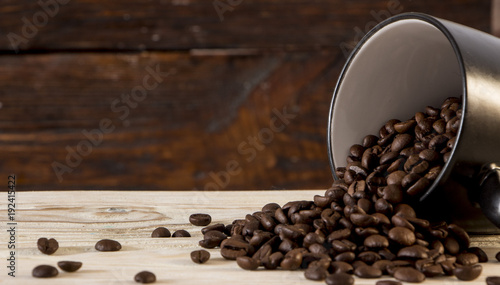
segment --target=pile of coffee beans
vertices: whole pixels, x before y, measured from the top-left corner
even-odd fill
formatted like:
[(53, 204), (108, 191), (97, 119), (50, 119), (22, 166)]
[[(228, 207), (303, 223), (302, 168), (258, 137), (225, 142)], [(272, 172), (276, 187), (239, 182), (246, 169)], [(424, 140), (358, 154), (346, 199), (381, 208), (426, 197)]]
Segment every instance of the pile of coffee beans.
[[(360, 144), (355, 144), (350, 148), (346, 167), (336, 168), (337, 181), (322, 195), (316, 195), (312, 201), (291, 201), (282, 206), (270, 202), (259, 211), (234, 221), (229, 227), (219, 224), (203, 228), (204, 239), (200, 241), (200, 245), (207, 248), (220, 247), (220, 253), (226, 259), (235, 260), (242, 269), (253, 270), (259, 268), (292, 270), (305, 269), (305, 278), (313, 280), (326, 280), (326, 284), (354, 284), (353, 274), (361, 278), (377, 278), (387, 274), (403, 282), (421, 282), (430, 277), (441, 276), (454, 276), (461, 280), (473, 280), (481, 274), (482, 268), (478, 263), (487, 261), (486, 253), (478, 248), (470, 248), (470, 240), (466, 231), (456, 225), (444, 222), (432, 222), (418, 217), (411, 204), (412, 199), (423, 194), (437, 177), (449, 157), (455, 142), (462, 114), (461, 99), (452, 97), (445, 100), (440, 108), (429, 107), (406, 121), (390, 120), (380, 128), (379, 135), (367, 135)], [(399, 284), (392, 280), (384, 280), (379, 284)]]

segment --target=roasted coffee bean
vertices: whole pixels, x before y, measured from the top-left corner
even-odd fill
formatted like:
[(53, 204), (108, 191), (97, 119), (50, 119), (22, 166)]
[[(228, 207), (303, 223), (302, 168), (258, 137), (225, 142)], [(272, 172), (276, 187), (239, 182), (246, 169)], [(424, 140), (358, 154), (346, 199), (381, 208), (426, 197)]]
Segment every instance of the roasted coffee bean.
[(394, 152), (398, 152), (405, 148), (406, 147), (413, 141), (413, 137), (409, 134), (405, 134), (400, 134), (396, 135), (393, 141), (391, 146), (391, 150)]
[(198, 250), (192, 251), (190, 255), (191, 259), (194, 263), (202, 264), (206, 262), (210, 259), (210, 254), (208, 251), (201, 249), (203, 250)]
[(378, 253), (381, 257), (387, 260), (394, 261), (392, 260), (396, 259), (396, 255), (390, 251), (386, 248), (385, 249), (379, 250)]
[(212, 231), (206, 232), (204, 235), (204, 239), (199, 241), (199, 245), (205, 248), (214, 248), (218, 246), (220, 246), (221, 242), (227, 238), (227, 236), (223, 233), (219, 231), (213, 230)]
[(376, 282), (375, 285), (402, 285), (402, 283), (398, 281), (392, 280), (380, 280)]
[(412, 119), (404, 122), (401, 122), (394, 124), (394, 129), (399, 133), (404, 133), (408, 132), (416, 125), (416, 121)]
[(382, 271), (379, 269), (375, 267), (367, 265), (363, 265), (354, 269), (354, 274), (359, 277), (362, 278), (379, 278), (381, 275), (382, 277)]
[(284, 257), (284, 255), (280, 252), (275, 252), (271, 254), (267, 259), (261, 260), (262, 265), (267, 269), (272, 270), (278, 268), (280, 264)]
[(395, 207), (394, 211), (395, 215), (397, 215), (406, 218), (416, 218), (416, 214), (414, 209), (409, 205), (407, 204), (399, 204)]
[(37, 242), (37, 246), (40, 251), (41, 252), (45, 254), (50, 255), (56, 252), (59, 247), (58, 241), (53, 238), (48, 239), (46, 238), (39, 238)]
[(386, 181), (387, 185), (396, 184), (401, 185), (402, 179), (406, 176), (406, 172), (401, 170), (393, 172), (387, 176)]
[(202, 234), (206, 234), (205, 233), (213, 230), (218, 231), (225, 233), (226, 229), (225, 225), (221, 223), (217, 223), (219, 224), (215, 224), (202, 228), (201, 231)]
[(458, 254), (460, 250), (460, 246), (458, 242), (455, 238), (448, 236), (447, 236), (444, 241), (443, 246), (444, 244), (445, 249), (448, 253), (452, 255), (456, 255)]
[(57, 276), (59, 272), (58, 272), (57, 268), (54, 267), (50, 265), (38, 265), (40, 266), (36, 266), (32, 271), (32, 276), (38, 278), (48, 278)]
[(275, 214), (276, 209), (280, 208), (280, 205), (276, 203), (268, 203), (262, 207), (262, 212), (269, 213)]
[(489, 285), (500, 285), (500, 276), (488, 276), (486, 279), (486, 284)]
[(155, 274), (149, 271), (142, 271), (138, 273), (134, 276), (134, 278), (135, 282), (140, 283), (146, 284), (149, 283), (153, 283), (156, 281), (156, 277)]
[(117, 241), (109, 239), (102, 239), (95, 244), (95, 249), (99, 251), (118, 251), (122, 248), (121, 244)]
[(448, 231), (451, 232), (459, 244), (461, 249), (467, 249), (470, 245), (470, 238), (466, 231), (462, 228), (455, 224), (452, 224), (448, 225)]
[(440, 263), (439, 263), (443, 269), (445, 275), (450, 276), (454, 275), (455, 266), (454, 262), (450, 260), (447, 260)]
[(417, 270), (411, 267), (399, 267), (394, 273), (394, 278), (401, 281), (405, 282), (418, 283), (423, 282), (425, 279), (425, 275)]
[(383, 193), (382, 198), (393, 204), (397, 204), (403, 201), (403, 191), (400, 184), (392, 184), (383, 188), (382, 195)]
[(242, 269), (249, 270), (255, 270), (258, 268), (259, 264), (260, 263), (256, 260), (250, 257), (246, 256), (240, 256), (236, 258), (237, 265), (238, 264)]
[(359, 253), (357, 257), (358, 259), (368, 265), (372, 265), (374, 263), (379, 260), (381, 260), (381, 256), (375, 252), (371, 251), (364, 251), (360, 253)]
[(283, 259), (280, 264), (281, 267), (286, 270), (295, 270), (301, 267), (303, 255), (302, 253), (299, 249), (295, 249), (286, 253)]
[(467, 252), (475, 254), (478, 258), (478, 262), (481, 263), (489, 262), (488, 261), (488, 257), (487, 255), (481, 248), (477, 247), (471, 247), (467, 249)]
[(408, 188), (407, 193), (412, 196), (419, 196), (424, 194), (427, 190), (431, 183), (426, 177), (422, 177), (414, 184)]
[(239, 256), (252, 255), (253, 255), (254, 251), (254, 247), (245, 241), (233, 237), (228, 239), (223, 240), (221, 244), (220, 245), (221, 250), (221, 254), (225, 259), (234, 260)]
[(407, 228), (403, 227), (395, 227), (390, 230), (389, 229), (388, 235), (389, 239), (401, 245), (406, 246), (410, 246), (414, 244), (416, 240), (416, 238), (414, 232)]
[(198, 213), (190, 215), (189, 219), (190, 223), (196, 226), (205, 226), (209, 225), (212, 219), (210, 215), (209, 214)]
[(352, 276), (352, 275), (345, 273), (341, 272), (339, 273), (334, 273), (326, 277), (325, 281), (327, 285), (353, 285), (355, 280), (354, 279)]
[(461, 265), (473, 265), (478, 263), (479, 261), (479, 260), (478, 256), (472, 253), (462, 253), (456, 256), (456, 263), (457, 263)]
[(333, 273), (344, 273), (353, 274), (353, 271), (354, 269), (352, 265), (346, 262), (342, 261), (332, 261), (330, 266), (332, 274)]
[(339, 261), (341, 261), (349, 263), (353, 262), (355, 260), (356, 256), (354, 252), (342, 252), (344, 253), (337, 254), (334, 258), (334, 260)]
[(314, 265), (312, 262), (305, 271), (304, 274), (304, 275), (306, 279), (318, 281), (325, 280), (325, 279), (328, 275), (328, 273), (327, 268), (325, 268), (321, 266)]
[(382, 259), (373, 263), (372, 266), (377, 268), (381, 270), (383, 274), (387, 274), (387, 267), (391, 265), (392, 265), (392, 261), (384, 259)]
[(413, 246), (406, 247), (399, 250), (397, 254), (398, 258), (419, 259), (424, 259), (428, 258), (428, 249), (422, 246), (418, 245), (411, 245)]
[(359, 213), (354, 213), (350, 215), (350, 219), (353, 224), (357, 226), (364, 227), (372, 226), (377, 224), (377, 220), (372, 216), (367, 214)]
[(176, 230), (172, 235), (172, 237), (191, 237), (190, 233), (185, 230), (181, 230), (183, 229), (179, 230)]
[(81, 268), (82, 264), (82, 262), (74, 261), (59, 261), (57, 264), (60, 269), (67, 272), (74, 272)]
[(170, 232), (167, 228), (163, 227), (158, 227), (152, 232), (151, 237), (155, 238), (166, 237), (171, 237), (171, 233)]
[(500, 262), (500, 250), (495, 256), (495, 258), (498, 259), (496, 260)]
[(391, 204), (386, 200), (382, 198), (379, 198), (375, 203), (375, 211), (386, 215), (391, 215), (393, 211), (393, 205)]
[(460, 280), (465, 281), (470, 281), (476, 279), (481, 274), (482, 270), (482, 266), (479, 264), (474, 264), (476, 265), (459, 266), (455, 267), (454, 271), (453, 271), (455, 276)]
[(365, 149), (364, 147), (358, 144), (355, 144), (350, 147), (350, 152), (351, 156), (355, 157), (359, 159), (361, 158)]
[(364, 245), (369, 248), (376, 248), (380, 249), (381, 248), (385, 248), (389, 246), (389, 242), (387, 238), (381, 235), (376, 234), (368, 237), (364, 240)]

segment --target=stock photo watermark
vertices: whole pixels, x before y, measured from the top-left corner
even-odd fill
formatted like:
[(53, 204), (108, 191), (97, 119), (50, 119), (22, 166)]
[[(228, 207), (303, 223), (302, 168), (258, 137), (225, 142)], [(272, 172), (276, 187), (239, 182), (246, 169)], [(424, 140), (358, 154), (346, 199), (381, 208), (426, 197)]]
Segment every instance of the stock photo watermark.
[(8, 270), (7, 275), (11, 277), (16, 277), (16, 240), (17, 236), (16, 207), (16, 176), (12, 174), (8, 176), (7, 189), (7, 222), (6, 224), (8, 236), (7, 247), (8, 251), (7, 266), (6, 266)]
[(344, 56), (344, 57), (348, 58), (352, 51), (355, 47), (358, 42), (372, 29), (379, 23), (393, 16), (402, 12), (404, 8), (399, 0), (389, 0), (386, 5), (386, 9), (377, 11), (373, 10), (370, 11), (370, 15), (372, 16), (373, 20), (366, 23), (364, 29), (357, 26), (354, 28), (355, 34), (353, 41), (345, 42), (341, 42), (339, 46)]
[(224, 14), (227, 12), (233, 12), (235, 8), (241, 4), (244, 0), (214, 0), (212, 3), (215, 10), (221, 22), (224, 21)]
[[(64, 162), (54, 161), (51, 165), (54, 172), (59, 182), (62, 182), (64, 174), (73, 172), (81, 163), (85, 157), (89, 156), (92, 152), (94, 147), (100, 146), (104, 139), (104, 136), (115, 131), (117, 127), (110, 118), (102, 118), (99, 122), (99, 127), (91, 130), (82, 130), (83, 139), (79, 141), (77, 145), (73, 147), (68, 145), (65, 148), (67, 152)], [(161, 72), (159, 63), (153, 68), (148, 65), (145, 69), (147, 74), (143, 77), (141, 85), (137, 85), (131, 89), (129, 93), (125, 94), (121, 94), (120, 98), (116, 98), (111, 102), (110, 109), (113, 113), (117, 114), (124, 127), (128, 127), (131, 123), (127, 119), (131, 113), (131, 109), (137, 108), (140, 102), (144, 101), (148, 97), (148, 92), (158, 87), (171, 72)]]
[(31, 19), (24, 17), (21, 18), (23, 25), (21, 29), (21, 34), (11, 32), (7, 34), (7, 38), (13, 50), (18, 54), (20, 45), (24, 44), (28, 44), (30, 40), (34, 38), (38, 34), (39, 30), (47, 25), (50, 19), (55, 17), (59, 13), (61, 6), (68, 4), (71, 0), (40, 0), (36, 2), (40, 8), (40, 9), (32, 15)]

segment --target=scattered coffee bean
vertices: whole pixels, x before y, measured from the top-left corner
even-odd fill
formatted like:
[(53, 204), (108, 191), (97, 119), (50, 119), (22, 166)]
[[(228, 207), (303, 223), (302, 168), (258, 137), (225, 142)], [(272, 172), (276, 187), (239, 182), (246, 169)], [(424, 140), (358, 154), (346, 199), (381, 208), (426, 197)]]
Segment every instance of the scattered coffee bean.
[(167, 228), (163, 227), (158, 227), (152, 232), (151, 237), (155, 238), (164, 237), (171, 237), (171, 233), (170, 232)]
[(204, 234), (204, 239), (200, 241), (199, 240), (199, 245), (205, 248), (213, 248), (219, 246), (220, 246), (221, 242), (227, 238), (227, 236), (223, 233), (222, 232), (213, 230), (214, 231), (209, 231)]
[(256, 260), (250, 257), (246, 256), (240, 256), (236, 258), (236, 260), (237, 264), (242, 268), (246, 270), (255, 270), (258, 268), (259, 264), (260, 263)]
[(199, 213), (195, 214), (190, 215), (189, 219), (190, 223), (196, 226), (206, 226), (210, 224), (211, 220), (212, 220), (210, 215), (206, 214)]
[(50, 255), (56, 252), (59, 247), (58, 241), (53, 238), (48, 239), (46, 238), (39, 238), (37, 242), (37, 246), (40, 251), (41, 252), (45, 254)]
[(59, 261), (57, 264), (60, 269), (67, 272), (74, 272), (80, 269), (82, 265), (82, 262), (74, 261)]
[(419, 283), (424, 281), (425, 279), (425, 275), (414, 268), (410, 267), (399, 267), (394, 273), (394, 278), (401, 281), (406, 282)]
[(183, 229), (179, 230), (176, 230), (172, 235), (172, 237), (191, 237), (190, 233), (185, 230), (181, 230)]
[(210, 254), (208, 251), (204, 250), (194, 250), (196, 251), (192, 251), (190, 255), (191, 258), (194, 263), (202, 264), (206, 262), (210, 259)]
[(481, 274), (482, 270), (482, 266), (479, 264), (474, 264), (476, 265), (457, 266), (454, 270), (453, 272), (456, 277), (460, 280), (465, 281), (470, 281), (476, 279)]
[(467, 249), (467, 252), (475, 254), (478, 258), (479, 263), (483, 263), (488, 262), (488, 257), (487, 255), (481, 248), (477, 247), (469, 247), (471, 248)]
[(209, 231), (216, 230), (214, 231), (219, 231), (225, 233), (226, 229), (225, 225), (220, 223), (216, 224), (215, 224), (202, 228), (201, 230), (202, 234), (204, 234)]
[(122, 248), (121, 244), (117, 241), (109, 239), (102, 239), (95, 244), (95, 249), (99, 251), (118, 251)]
[(367, 265), (362, 265), (354, 269), (354, 274), (359, 277), (362, 278), (377, 278), (381, 276), (382, 276), (382, 271), (379, 269), (375, 267)]
[(135, 282), (140, 283), (146, 284), (147, 283), (153, 283), (156, 281), (156, 277), (154, 273), (147, 271), (142, 271), (138, 273), (134, 276), (134, 278)]
[(489, 285), (500, 285), (500, 276), (488, 276), (486, 279), (486, 284)]
[(339, 272), (341, 273), (334, 273), (326, 277), (325, 282), (329, 285), (350, 285), (354, 284), (354, 278), (350, 274)]
[(32, 276), (38, 278), (47, 278), (54, 277), (58, 275), (58, 269), (50, 265), (38, 265), (40, 266), (36, 266), (32, 271)]
[(495, 258), (498, 259), (496, 260), (500, 262), (500, 250), (495, 256)]

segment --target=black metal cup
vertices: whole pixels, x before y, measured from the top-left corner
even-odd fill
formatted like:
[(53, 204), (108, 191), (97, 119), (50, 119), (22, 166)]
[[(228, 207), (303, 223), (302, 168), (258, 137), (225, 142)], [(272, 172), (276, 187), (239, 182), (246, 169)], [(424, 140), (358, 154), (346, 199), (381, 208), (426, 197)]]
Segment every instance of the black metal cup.
[(405, 13), (390, 18), (380, 23), (361, 40), (350, 55), (337, 83), (331, 103), (328, 127), (328, 152), (333, 175), (337, 166), (344, 166), (350, 145), (360, 143), (365, 134), (378, 134), (379, 128), (389, 119), (397, 118), (406, 120), (427, 106), (439, 106), (448, 97), (462, 97), (462, 116), (456, 142), (450, 156), (439, 176), (417, 204), (422, 213), (434, 218), (445, 219), (461, 226), (473, 233), (500, 233), (500, 169), (496, 164), (500, 164), (500, 39), (486, 33), (455, 23), (419, 13)]

